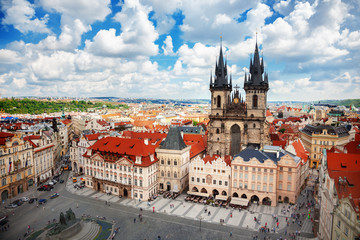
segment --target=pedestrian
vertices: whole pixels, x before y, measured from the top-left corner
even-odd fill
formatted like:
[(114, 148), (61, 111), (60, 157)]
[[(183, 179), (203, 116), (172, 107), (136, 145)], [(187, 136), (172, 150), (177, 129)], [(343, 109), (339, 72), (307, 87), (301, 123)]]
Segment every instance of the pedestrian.
[(134, 218), (134, 223), (136, 223), (136, 218)]
[(230, 232), (230, 238), (232, 236), (232, 232)]

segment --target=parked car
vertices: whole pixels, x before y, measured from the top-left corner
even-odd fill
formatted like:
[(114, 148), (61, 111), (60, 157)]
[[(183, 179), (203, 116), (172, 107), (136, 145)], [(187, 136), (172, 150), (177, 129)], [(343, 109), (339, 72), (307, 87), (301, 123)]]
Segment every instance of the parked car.
[(44, 204), (48, 201), (45, 199), (41, 199), (37, 202), (39, 202), (39, 204)]
[(62, 179), (58, 182), (62, 184), (63, 182), (64, 184), (64, 179), (63, 181)]
[(52, 194), (50, 197), (50, 199), (53, 199), (59, 196), (59, 193), (55, 192), (57, 193)]
[(48, 184), (51, 186), (55, 185), (54, 184), (51, 180)]
[(39, 199), (35, 198), (31, 198), (29, 201), (29, 204), (33, 204), (32, 203), (37, 201)]
[(0, 217), (0, 222), (8, 218), (8, 216), (6, 215), (2, 215), (4, 216)]
[(9, 222), (9, 220), (5, 219), (0, 221), (0, 226), (3, 226)]
[(20, 206), (24, 203), (23, 202), (21, 199), (18, 199), (12, 202), (12, 203), (17, 205)]
[(20, 199), (24, 202), (26, 202), (30, 200), (28, 197), (21, 197)]
[(5, 207), (5, 208), (10, 209), (19, 207), (18, 206), (18, 205), (13, 203), (10, 204)]

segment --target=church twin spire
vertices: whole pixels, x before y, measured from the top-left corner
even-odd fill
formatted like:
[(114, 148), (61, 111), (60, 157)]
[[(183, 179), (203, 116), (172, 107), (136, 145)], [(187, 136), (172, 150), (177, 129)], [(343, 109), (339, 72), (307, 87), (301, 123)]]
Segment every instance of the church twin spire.
[(230, 84), (227, 69), (227, 61), (224, 61), (223, 53), (222, 48), (222, 42), (221, 40), (220, 48), (220, 52), (218, 61), (216, 62), (215, 71), (215, 76), (214, 80), (211, 73), (210, 78), (210, 89), (215, 89), (222, 90), (220, 89), (227, 90), (232, 90), (232, 79), (230, 75)]

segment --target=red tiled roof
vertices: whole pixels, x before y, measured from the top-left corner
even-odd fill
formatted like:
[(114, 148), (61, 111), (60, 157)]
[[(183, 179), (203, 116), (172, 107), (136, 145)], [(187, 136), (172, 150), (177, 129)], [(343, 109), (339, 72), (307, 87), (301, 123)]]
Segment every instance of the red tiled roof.
[[(329, 175), (335, 181), (335, 185), (339, 199), (348, 197), (350, 201), (353, 205), (355, 211), (359, 214), (360, 202), (360, 154), (354, 154), (334, 153), (327, 151), (327, 163), (328, 167)], [(344, 183), (339, 183), (340, 176), (342, 180), (347, 180), (342, 182)], [(356, 210), (356, 206), (359, 208)], [(349, 197), (351, 193), (351, 198)]]
[(108, 124), (105, 120), (97, 120), (97, 123), (103, 126), (109, 126), (109, 122)]
[(97, 140), (101, 134), (99, 133), (94, 133), (96, 134), (92, 134), (84, 135), (85, 138), (89, 141)]
[(347, 153), (358, 154), (360, 154), (360, 141), (352, 141), (348, 143), (343, 147), (347, 150)]
[(64, 119), (66, 120), (62, 120), (61, 122), (66, 125), (70, 124), (72, 121), (69, 119)]
[(267, 109), (266, 113), (266, 117), (272, 116), (272, 114), (269, 109), (268, 111)]
[[(136, 161), (136, 156), (142, 156), (142, 164), (134, 164), (140, 166), (149, 166), (154, 163), (158, 160), (155, 155), (155, 150), (157, 146), (155, 145), (146, 145), (143, 140), (139, 139), (131, 139), (112, 137), (106, 137), (108, 138), (103, 138), (97, 141), (94, 145), (88, 148), (93, 150), (93, 154), (97, 154), (95, 153), (98, 152), (104, 156), (108, 154), (117, 156), (120, 158), (126, 156), (132, 160), (132, 161)], [(155, 160), (151, 163), (150, 155), (154, 155)]]
[[(212, 163), (212, 161), (217, 159), (220, 158), (221, 158), (221, 156), (216, 154), (215, 154), (211, 157), (210, 155), (206, 155), (203, 159), (203, 160), (205, 164), (209, 162), (210, 163)], [(230, 155), (226, 155), (224, 160), (227, 166), (231, 166), (231, 157)]]
[(276, 140), (272, 141), (272, 142), (274, 146), (279, 146), (283, 148), (285, 148), (287, 141), (279, 140)]
[(302, 141), (299, 139), (298, 139), (292, 143), (292, 145), (294, 148), (297, 156), (301, 158), (302, 159), (304, 163), (306, 163), (308, 159), (309, 153), (304, 147)]
[(154, 132), (141, 132), (127, 131), (123, 131), (122, 137), (134, 139), (148, 139), (149, 143), (152, 144), (156, 144), (157, 147), (165, 137), (166, 139), (167, 134), (166, 133)]
[(4, 138), (13, 137), (14, 135), (14, 134), (6, 132), (0, 132), (0, 138)]

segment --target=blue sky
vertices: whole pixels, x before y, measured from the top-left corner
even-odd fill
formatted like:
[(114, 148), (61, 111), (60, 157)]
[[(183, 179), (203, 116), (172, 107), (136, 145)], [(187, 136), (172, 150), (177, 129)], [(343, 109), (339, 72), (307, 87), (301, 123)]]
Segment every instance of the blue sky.
[(356, 0), (270, 0), (266, 1), (230, 0), (166, 0), (112, 0), (0, 0), (0, 93), (1, 97), (22, 96), (56, 96), (83, 97), (100, 96), (193, 99), (210, 97), (209, 86), (210, 71), (214, 72), (215, 62), (219, 52), (221, 35), (223, 40), (223, 48), (234, 83), (243, 86), (244, 73), (248, 72), (250, 55), (254, 52), (256, 36), (269, 74), (270, 89), (268, 100), (308, 100), (360, 98), (360, 27), (359, 16), (360, 3)]

